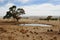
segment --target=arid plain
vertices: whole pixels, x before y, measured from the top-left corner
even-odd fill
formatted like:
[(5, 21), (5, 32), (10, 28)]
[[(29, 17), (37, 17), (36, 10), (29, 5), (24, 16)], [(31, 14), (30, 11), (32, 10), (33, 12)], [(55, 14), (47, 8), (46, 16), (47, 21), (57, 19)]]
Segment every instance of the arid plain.
[[(38, 20), (24, 19), (20, 19), (19, 22), (17, 22), (12, 19), (12, 22), (9, 18), (9, 21), (8, 19), (2, 20), (4, 19), (0, 19), (0, 40), (60, 40), (60, 21), (58, 20), (50, 20), (49, 22), (46, 20)], [(47, 27), (37, 26), (33, 27), (35, 26), (21, 26), (18, 24), (32, 24), (32, 23), (36, 24), (34, 23), (39, 24), (46, 24), (53, 25), (51, 27)]]

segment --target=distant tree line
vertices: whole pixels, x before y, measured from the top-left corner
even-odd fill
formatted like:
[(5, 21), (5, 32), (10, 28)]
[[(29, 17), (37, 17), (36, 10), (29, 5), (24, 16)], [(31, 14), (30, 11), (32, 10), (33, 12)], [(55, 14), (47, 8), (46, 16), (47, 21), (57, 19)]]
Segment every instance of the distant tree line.
[(48, 17), (43, 19), (41, 18), (38, 20), (48, 20), (46, 21), (53, 20), (60, 20), (60, 19), (56, 18), (52, 18), (52, 16), (48, 16)]

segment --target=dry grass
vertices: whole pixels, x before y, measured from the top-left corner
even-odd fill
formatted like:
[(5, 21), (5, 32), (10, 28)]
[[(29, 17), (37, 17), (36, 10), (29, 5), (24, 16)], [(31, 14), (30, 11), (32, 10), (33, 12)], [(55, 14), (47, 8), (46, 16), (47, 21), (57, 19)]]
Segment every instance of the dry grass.
[[(0, 40), (60, 40), (60, 32), (59, 34), (60, 26), (60, 22), (58, 21), (52, 21), (50, 20), (49, 22), (44, 20), (36, 20), (26, 19), (22, 19), (18, 21), (20, 22), (13, 21), (9, 21), (1, 19), (0, 20)], [(25, 26), (19, 26), (15, 24), (21, 24), (22, 23), (37, 23), (41, 24), (39, 23), (46, 24), (50, 24), (54, 26), (50, 27), (35, 27), (29, 26), (31, 27)], [(49, 32), (49, 30), (50, 30), (50, 31)], [(52, 31), (51, 32), (51, 30), (52, 30)]]

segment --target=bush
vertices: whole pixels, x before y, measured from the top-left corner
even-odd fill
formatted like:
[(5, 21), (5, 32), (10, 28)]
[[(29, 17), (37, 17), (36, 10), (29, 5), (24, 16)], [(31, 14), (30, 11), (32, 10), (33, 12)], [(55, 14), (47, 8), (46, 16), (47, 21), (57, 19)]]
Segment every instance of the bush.
[(58, 18), (53, 18), (50, 20), (58, 20)]

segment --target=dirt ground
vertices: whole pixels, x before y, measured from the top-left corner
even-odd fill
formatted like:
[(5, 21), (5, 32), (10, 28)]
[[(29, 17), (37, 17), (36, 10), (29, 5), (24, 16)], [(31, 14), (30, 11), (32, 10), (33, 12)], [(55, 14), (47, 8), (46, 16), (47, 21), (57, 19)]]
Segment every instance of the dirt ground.
[[(57, 21), (54, 21), (50, 20), (49, 22), (45, 20), (38, 20), (24, 19), (20, 19), (19, 22), (14, 21), (13, 19), (13, 21), (9, 20), (11, 19), (7, 20), (0, 19), (0, 40), (60, 40), (60, 23), (57, 19)], [(29, 26), (21, 26), (17, 25), (20, 24), (24, 23), (22, 24), (28, 23), (26, 24), (30, 23), (34, 23), (43, 24), (48, 24), (53, 26), (51, 27), (43, 27), (39, 26), (41, 27), (37, 26), (34, 27), (32, 26), (27, 27)]]

